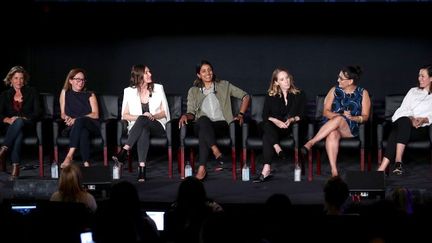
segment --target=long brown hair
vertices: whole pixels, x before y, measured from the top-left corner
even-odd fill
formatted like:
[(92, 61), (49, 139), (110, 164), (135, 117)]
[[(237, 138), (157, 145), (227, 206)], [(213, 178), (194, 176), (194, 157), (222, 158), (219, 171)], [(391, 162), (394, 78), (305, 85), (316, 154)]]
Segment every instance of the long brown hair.
[[(144, 79), (145, 70), (146, 66), (148, 69), (148, 66), (141, 64), (137, 64), (139, 65), (133, 65), (131, 69), (130, 86), (131, 87), (136, 87), (139, 91), (141, 87), (141, 83), (142, 83)], [(154, 83), (153, 81), (147, 85), (147, 89), (148, 89), (150, 94), (152, 94), (154, 89)]]
[(277, 75), (281, 72), (286, 72), (290, 81), (290, 88), (288, 89), (288, 93), (297, 94), (301, 91), (295, 86), (293, 77), (287, 69), (283, 68), (277, 68), (273, 71), (268, 92), (269, 96), (273, 96), (277, 95), (282, 96), (282, 92), (279, 85), (274, 84), (277, 80)]
[(59, 181), (59, 185), (58, 190), (60, 192), (63, 201), (72, 202), (76, 202), (80, 196), (84, 191), (84, 190), (81, 185), (82, 176), (81, 173), (80, 168), (75, 164), (71, 163), (71, 164), (62, 169)]

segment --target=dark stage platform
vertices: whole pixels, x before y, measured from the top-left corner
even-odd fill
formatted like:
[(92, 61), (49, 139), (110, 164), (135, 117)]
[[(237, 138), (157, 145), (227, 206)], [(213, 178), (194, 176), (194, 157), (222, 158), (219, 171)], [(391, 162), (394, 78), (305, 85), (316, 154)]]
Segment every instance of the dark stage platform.
[[(213, 171), (214, 163), (209, 163), (208, 176), (204, 184), (209, 197), (222, 204), (262, 204), (271, 195), (275, 193), (283, 193), (288, 195), (294, 205), (321, 205), (323, 201), (323, 185), (330, 175), (328, 163), (324, 158), (322, 166), (322, 175), (315, 175), (312, 181), (308, 181), (305, 175), (300, 182), (294, 182), (294, 169), (292, 160), (273, 164), (274, 176), (270, 181), (263, 183), (256, 183), (241, 181), (241, 170), (238, 171), (238, 180), (233, 181), (231, 177), (231, 167), (219, 172)], [(147, 171), (147, 181), (143, 183), (137, 183), (137, 163), (133, 162), (134, 172), (123, 171), (122, 180), (132, 181), (137, 187), (142, 203), (162, 208), (175, 200), (177, 189), (181, 181), (177, 172), (177, 161), (174, 161), (174, 172), (172, 180), (168, 178), (168, 165), (165, 155), (149, 161)], [(45, 164), (45, 178), (40, 178), (38, 174), (37, 161), (29, 161), (23, 164), (20, 178), (15, 182), (8, 181), (9, 173), (0, 172), (0, 199), (23, 198), (31, 198), (43, 200), (49, 199), (50, 195), (56, 188), (56, 180), (50, 179), (50, 167), (48, 163)], [(416, 158), (406, 162), (404, 174), (400, 176), (392, 175), (386, 176), (384, 181), (386, 196), (390, 195), (393, 189), (400, 186), (405, 187), (422, 195), (432, 193), (432, 173), (430, 160), (428, 156), (416, 156)], [(356, 158), (351, 158), (349, 154), (341, 155), (339, 166), (340, 173), (344, 178), (349, 171), (359, 171), (359, 164)], [(110, 179), (112, 174), (111, 168), (107, 169), (102, 166), (102, 162), (93, 164), (93, 171), (98, 171)], [(259, 161), (256, 169), (261, 170), (261, 165)], [(376, 169), (375, 160), (371, 168)], [(104, 195), (97, 195), (101, 201)], [(85, 178), (89, 181), (93, 178)]]

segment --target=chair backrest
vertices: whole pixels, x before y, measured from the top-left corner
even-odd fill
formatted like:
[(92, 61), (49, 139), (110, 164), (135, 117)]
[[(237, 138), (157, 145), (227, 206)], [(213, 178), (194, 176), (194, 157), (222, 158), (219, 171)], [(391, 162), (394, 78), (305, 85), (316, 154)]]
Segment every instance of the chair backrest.
[(262, 116), (266, 95), (262, 94), (260, 95), (252, 95), (251, 98), (251, 119), (254, 120), (259, 123), (260, 122), (262, 121)]
[(315, 113), (315, 117), (314, 117), (316, 121), (322, 120), (323, 118), (324, 101), (326, 96), (326, 95), (317, 95), (316, 98)]
[(235, 116), (239, 113), (241, 104), (242, 102), (242, 100), (234, 97), (231, 97), (231, 103), (233, 116)]
[(110, 95), (102, 94), (97, 96), (98, 100), (99, 110), (100, 114), (100, 118), (103, 120), (114, 119), (118, 119), (118, 96), (116, 95)]
[(404, 95), (398, 94), (394, 94), (392, 95), (387, 95), (385, 98), (385, 109), (384, 116), (386, 120), (390, 120), (394, 113), (400, 106), (401, 105), (404, 98)]
[(53, 118), (54, 114), (54, 95), (50, 93), (40, 93), (40, 97), (43, 114), (42, 112), (42, 118), (45, 119), (49, 119)]
[(182, 97), (181, 95), (167, 94), (167, 100), (169, 107), (171, 118), (172, 119), (179, 119), (182, 114)]

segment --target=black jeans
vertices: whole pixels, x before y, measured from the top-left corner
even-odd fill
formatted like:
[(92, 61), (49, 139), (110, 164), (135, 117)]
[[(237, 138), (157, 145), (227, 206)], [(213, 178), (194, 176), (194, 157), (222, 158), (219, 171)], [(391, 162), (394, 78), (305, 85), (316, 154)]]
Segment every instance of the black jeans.
[(263, 152), (264, 164), (271, 164), (275, 153), (274, 147), (272, 147), (276, 144), (279, 144), (280, 140), (280, 138), (285, 137), (286, 137), (290, 134), (292, 129), (290, 125), (290, 127), (286, 129), (282, 129), (276, 126), (273, 122), (269, 121), (265, 121), (262, 123), (263, 137), (262, 135), (263, 145)]
[(216, 145), (216, 133), (218, 136), (225, 135), (229, 132), (229, 127), (226, 121), (218, 121), (212, 122), (209, 118), (205, 116), (201, 116), (196, 122), (194, 127), (194, 131), (197, 136), (198, 134), (199, 144), (199, 158), (198, 165), (206, 165), (207, 160), (211, 146)]
[(100, 125), (98, 121), (88, 117), (80, 117), (75, 120), (74, 124), (71, 128), (69, 136), (70, 140), (70, 148), (79, 148), (81, 156), (83, 161), (89, 161), (90, 157), (90, 135), (100, 135)]
[(147, 117), (143, 116), (139, 116), (130, 131), (126, 144), (132, 147), (137, 143), (137, 147), (138, 157), (139, 162), (145, 162), (147, 158), (148, 151), (150, 144), (150, 136), (162, 137), (166, 137), (166, 133), (161, 123), (156, 120), (151, 121)]
[[(391, 161), (395, 161), (397, 143), (406, 144), (410, 141), (414, 141), (422, 139), (427, 139), (429, 135), (429, 127), (421, 127), (416, 129), (412, 125), (411, 120), (407, 117), (401, 117), (392, 124), (392, 129), (389, 136), (387, 141), (388, 141), (384, 156)], [(400, 160), (396, 162), (401, 162)]]

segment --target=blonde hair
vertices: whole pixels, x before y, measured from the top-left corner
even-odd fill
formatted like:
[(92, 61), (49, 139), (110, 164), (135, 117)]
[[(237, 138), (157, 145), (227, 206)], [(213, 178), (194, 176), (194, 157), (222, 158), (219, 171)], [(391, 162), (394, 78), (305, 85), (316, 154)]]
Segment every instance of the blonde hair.
[(11, 85), (11, 82), (12, 78), (15, 74), (16, 73), (22, 73), (24, 77), (24, 85), (26, 85), (30, 77), (27, 71), (21, 66), (15, 66), (13, 67), (12, 67), (6, 76), (3, 81), (4, 81), (5, 85), (7, 86)]
[(287, 69), (283, 68), (277, 68), (273, 71), (268, 92), (269, 96), (273, 96), (277, 95), (282, 96), (282, 92), (280, 88), (280, 86), (275, 83), (277, 80), (277, 75), (281, 72), (286, 72), (290, 81), (290, 88), (288, 89), (288, 93), (297, 94), (301, 91), (295, 86), (293, 77)]
[[(79, 73), (82, 73), (84, 76), (85, 78), (87, 75), (85, 70), (81, 68), (75, 68), (70, 70), (66, 78), (64, 83), (63, 90), (67, 91), (68, 90), (72, 89), (72, 85), (70, 84), (69, 80), (73, 79), (74, 76)], [(85, 91), (85, 86), (84, 89)]]

